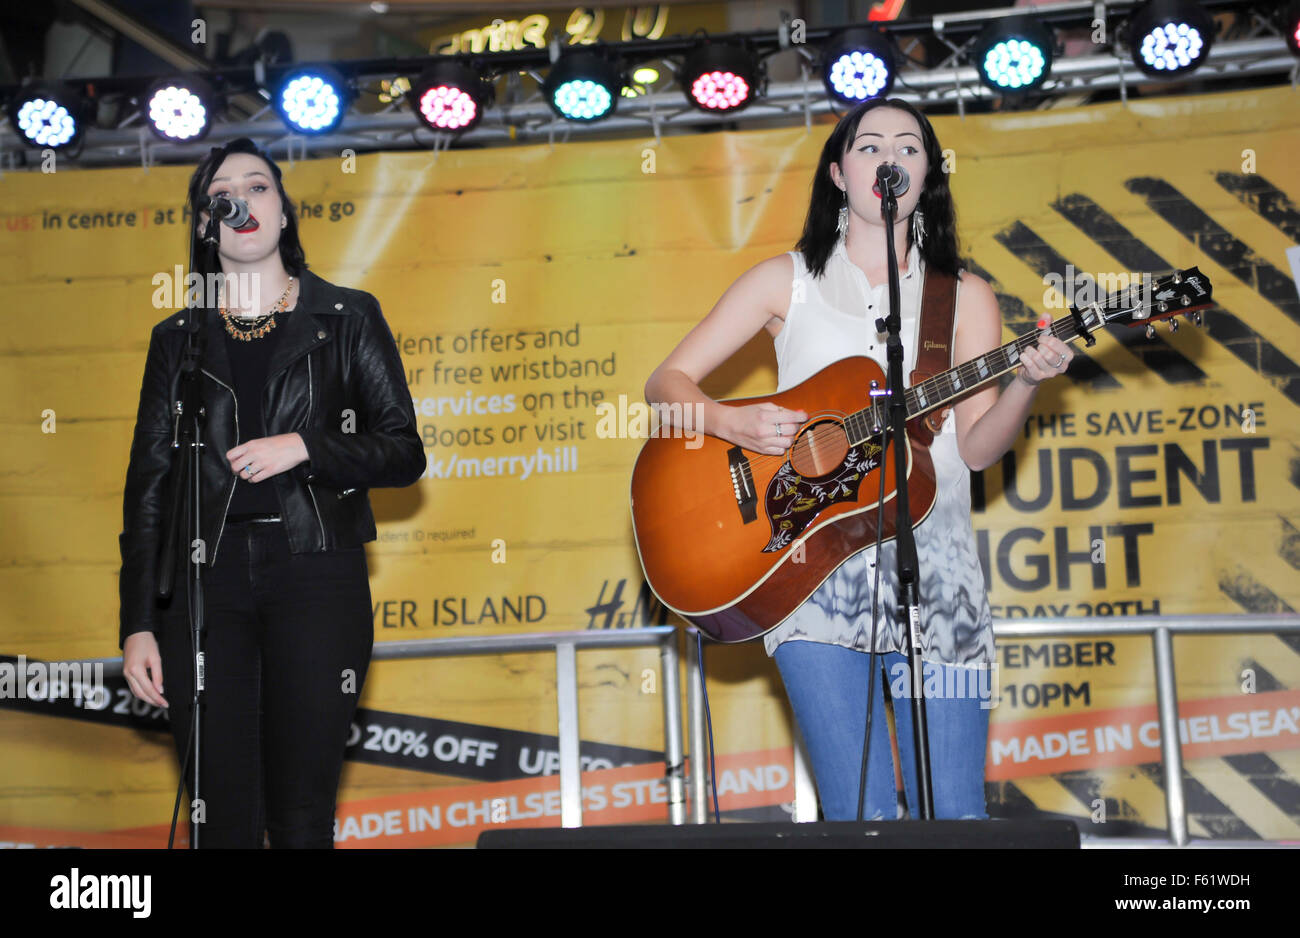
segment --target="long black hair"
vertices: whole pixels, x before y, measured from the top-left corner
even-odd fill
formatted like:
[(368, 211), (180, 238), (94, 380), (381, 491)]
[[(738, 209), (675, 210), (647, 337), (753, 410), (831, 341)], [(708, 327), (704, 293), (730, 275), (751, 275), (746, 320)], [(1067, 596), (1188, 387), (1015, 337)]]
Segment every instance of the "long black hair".
[[(928, 159), (928, 171), (917, 207), (924, 217), (924, 232), (920, 253), (927, 267), (956, 275), (960, 266), (956, 232), (955, 211), (942, 151), (932, 126), (924, 114), (907, 102), (897, 98), (876, 98), (858, 105), (841, 118), (824, 145), (813, 181), (810, 204), (802, 235), (796, 246), (802, 253), (807, 267), (815, 276), (822, 277), (827, 262), (838, 241), (837, 220), (846, 195), (834, 184), (830, 174), (830, 164), (840, 163), (857, 135), (857, 129), (862, 116), (879, 107), (889, 107), (906, 112), (915, 118), (920, 128), (924, 149)], [(908, 246), (910, 250), (913, 234), (908, 225)]]
[[(191, 218), (189, 236), (195, 259), (196, 272), (202, 275), (221, 273), (219, 265), (215, 260), (208, 261), (209, 252), (199, 243), (203, 232), (198, 214), (208, 209), (207, 191), (224, 160), (233, 153), (249, 154), (260, 158), (268, 165), (282, 203), (286, 224), (280, 233), (279, 250), (285, 271), (296, 277), (307, 267), (304, 250), (300, 241), (295, 206), (284, 189), (281, 170), (268, 153), (247, 137), (236, 139), (221, 147), (214, 147), (200, 162), (191, 177), (188, 188), (188, 202)], [(207, 269), (210, 264), (217, 264), (213, 269)]]

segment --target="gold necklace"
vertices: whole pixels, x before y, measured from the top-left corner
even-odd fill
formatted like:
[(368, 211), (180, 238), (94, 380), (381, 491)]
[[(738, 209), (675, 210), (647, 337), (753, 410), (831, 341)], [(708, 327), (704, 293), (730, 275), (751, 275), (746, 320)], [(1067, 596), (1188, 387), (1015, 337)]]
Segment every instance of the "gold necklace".
[(265, 336), (276, 326), (275, 314), (286, 310), (288, 297), (293, 287), (294, 278), (290, 275), (286, 288), (268, 313), (256, 318), (246, 325), (239, 321), (240, 317), (236, 316), (222, 305), (219, 312), (228, 334), (240, 341), (251, 341)]

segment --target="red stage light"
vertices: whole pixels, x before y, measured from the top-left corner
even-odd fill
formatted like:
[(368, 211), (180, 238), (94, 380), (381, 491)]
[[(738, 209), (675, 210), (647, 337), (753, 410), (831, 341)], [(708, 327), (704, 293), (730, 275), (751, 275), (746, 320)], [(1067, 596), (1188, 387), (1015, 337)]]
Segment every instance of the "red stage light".
[(419, 102), (419, 111), (427, 123), (432, 127), (449, 130), (455, 130), (465, 128), (474, 122), (478, 113), (478, 106), (473, 97), (461, 89), (445, 85), (428, 88), (422, 95)]
[(750, 93), (750, 85), (744, 78), (732, 72), (715, 70), (701, 75), (692, 84), (691, 93), (696, 102), (702, 107), (712, 110), (729, 110), (740, 106), (748, 100)]
[(449, 59), (436, 62), (425, 69), (412, 85), (407, 100), (419, 119), (430, 129), (441, 132), (462, 133), (472, 128), (480, 121), (492, 95), (492, 88), (477, 71), (455, 60)]

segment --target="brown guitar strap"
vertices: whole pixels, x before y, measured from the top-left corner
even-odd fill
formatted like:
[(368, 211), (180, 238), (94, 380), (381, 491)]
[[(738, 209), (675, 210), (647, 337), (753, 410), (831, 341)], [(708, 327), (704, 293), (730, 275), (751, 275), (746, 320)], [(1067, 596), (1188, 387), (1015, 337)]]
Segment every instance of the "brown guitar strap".
[[(940, 271), (926, 271), (924, 280), (917, 338), (917, 352), (909, 388), (952, 368), (953, 363), (952, 347), (955, 337), (955, 312), (957, 280), (953, 275)], [(923, 419), (932, 432), (938, 433), (949, 408), (942, 408), (930, 412)]]

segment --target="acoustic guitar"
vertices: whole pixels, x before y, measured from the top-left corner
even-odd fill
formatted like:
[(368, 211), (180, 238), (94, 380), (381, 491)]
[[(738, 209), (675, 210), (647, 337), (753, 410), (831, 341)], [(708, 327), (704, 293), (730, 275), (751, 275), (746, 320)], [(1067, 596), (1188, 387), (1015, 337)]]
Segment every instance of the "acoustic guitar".
[[(720, 643), (754, 639), (780, 624), (847, 558), (875, 543), (879, 525), (882, 542), (895, 537), (895, 460), (882, 451), (887, 423), (885, 397), (869, 393), (887, 386), (882, 368), (872, 359), (856, 355), (835, 362), (797, 386), (775, 395), (726, 401), (738, 405), (769, 402), (810, 415), (783, 456), (760, 454), (703, 433), (688, 442), (679, 429), (662, 426), (653, 431), (637, 458), (631, 481), (631, 507), (636, 544), (647, 582), (663, 604)], [(937, 484), (929, 451), (934, 435), (924, 416), (971, 393), (1018, 366), (1021, 351), (1039, 342), (1037, 330), (906, 389), (909, 505), (914, 527), (924, 523), (934, 504)], [(1050, 331), (1064, 342), (1096, 343), (1092, 333), (1111, 323), (1153, 330), (1152, 322), (1168, 318), (1175, 331), (1179, 314), (1192, 313), (1199, 323), (1200, 311), (1212, 305), (1210, 281), (1196, 267), (1126, 289), (1053, 321)], [(880, 472), (885, 472), (884, 499), (880, 500)]]

